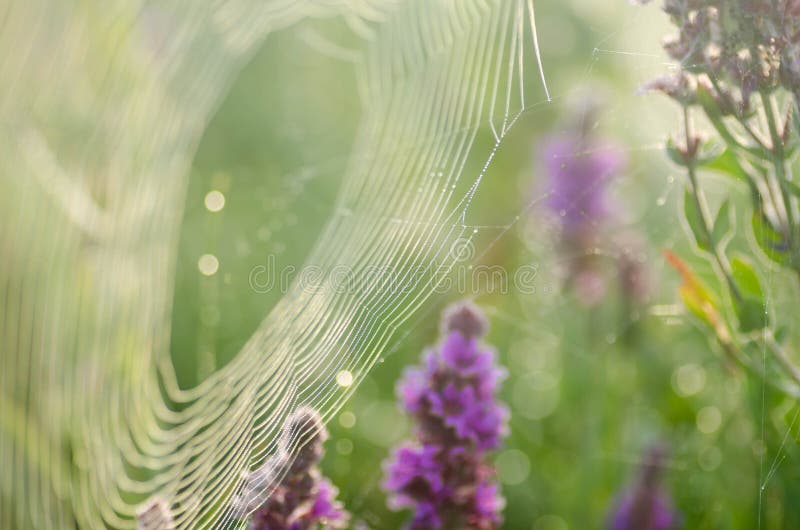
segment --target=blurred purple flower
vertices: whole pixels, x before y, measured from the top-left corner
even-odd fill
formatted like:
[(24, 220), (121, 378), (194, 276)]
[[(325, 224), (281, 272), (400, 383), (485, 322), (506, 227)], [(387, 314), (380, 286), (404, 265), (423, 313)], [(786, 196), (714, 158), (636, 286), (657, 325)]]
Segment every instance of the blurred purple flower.
[(408, 528), (413, 530), (470, 528), (488, 530), (500, 528), (503, 503), (498, 487), (492, 480), (494, 471), (484, 460), (485, 452), (497, 447), (506, 431), (507, 409), (494, 399), (497, 386), (506, 373), (495, 365), (493, 352), (480, 346), (478, 340), (486, 332), (486, 320), (480, 311), (470, 303), (460, 303), (448, 309), (443, 320), (442, 332), (445, 337), (441, 347), (424, 354), (424, 366), (407, 369), (398, 385), (397, 393), (403, 407), (416, 421), (416, 440), (401, 445), (386, 464), (386, 479), (383, 486), (389, 493), (389, 504), (394, 508), (414, 508), (414, 515)]
[(248, 475), (242, 493), (234, 498), (234, 510), (242, 517), (250, 514), (250, 530), (334, 530), (344, 528), (350, 516), (335, 499), (338, 491), (330, 481), (320, 475), (317, 465), (323, 454), (323, 444), (329, 435), (317, 412), (307, 407), (302, 407), (289, 416), (285, 422), (277, 454), (269, 458), (263, 466)]
[(674, 528), (675, 517), (672, 512), (667, 497), (662, 493), (654, 492), (644, 496), (631, 494), (622, 499), (615, 515), (612, 526), (612, 530), (669, 530)]
[(447, 337), (441, 349), (441, 358), (450, 368), (462, 375), (467, 376), (474, 374), (481, 373), (492, 368), (494, 362), (492, 352), (490, 351), (483, 351), (479, 349), (475, 338), (466, 338), (459, 332), (452, 332)]
[(427, 381), (427, 374), (424, 370), (414, 367), (405, 370), (402, 382), (397, 389), (397, 393), (404, 407), (410, 412), (414, 413), (420, 408), (428, 390)]
[(335, 500), (338, 490), (327, 478), (321, 478), (318, 483), (317, 494), (312, 507), (309, 513), (310, 519), (314, 519), (318, 521), (344, 521), (347, 517), (347, 513), (343, 511), (341, 504)]
[(563, 132), (551, 135), (543, 140), (539, 154), (545, 175), (546, 208), (560, 227), (560, 247), (568, 266), (565, 283), (582, 306), (591, 307), (599, 305), (608, 293), (609, 271), (604, 269), (604, 261), (597, 249), (609, 246), (609, 233), (613, 228), (612, 212), (618, 207), (612, 201), (609, 192), (611, 181), (623, 171), (627, 163), (623, 148), (615, 143), (594, 137), (593, 130), (600, 104), (590, 97), (585, 100)]
[(544, 144), (542, 154), (547, 178), (548, 208), (561, 218), (561, 223), (565, 238), (583, 238), (592, 233), (596, 224), (608, 217), (610, 210), (607, 190), (610, 179), (624, 167), (625, 161), (622, 150), (610, 144), (603, 145), (596, 143), (578, 132), (548, 139)]
[(653, 289), (653, 280), (649, 269), (645, 266), (646, 246), (639, 234), (632, 233), (621, 236), (616, 243), (619, 249), (617, 264), (620, 288), (624, 299), (633, 307), (642, 306), (648, 302)]
[(498, 515), (503, 509), (505, 502), (500, 494), (498, 486), (493, 483), (483, 482), (477, 485), (475, 494), (477, 511), (481, 517), (485, 520), (491, 521), (499, 526), (501, 521)]
[(441, 468), (438, 458), (439, 448), (433, 445), (421, 446), (404, 445), (395, 450), (392, 460), (388, 467), (388, 476), (384, 485), (387, 489), (406, 493), (395, 496), (394, 500), (395, 506), (412, 506), (415, 499), (429, 499), (442, 492), (443, 484), (441, 474)]
[(609, 526), (611, 530), (675, 530), (681, 527), (680, 517), (674, 509), (670, 498), (660, 484), (661, 473), (665, 451), (660, 447), (655, 447), (649, 451), (640, 471), (640, 475), (632, 488), (623, 494), (614, 511)]

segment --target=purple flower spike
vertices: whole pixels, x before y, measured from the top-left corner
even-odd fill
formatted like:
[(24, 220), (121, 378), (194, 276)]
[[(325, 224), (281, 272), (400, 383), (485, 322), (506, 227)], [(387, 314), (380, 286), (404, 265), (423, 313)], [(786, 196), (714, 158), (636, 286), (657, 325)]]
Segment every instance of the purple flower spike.
[(623, 494), (614, 512), (609, 526), (611, 530), (675, 530), (681, 527), (680, 517), (673, 508), (671, 500), (660, 484), (660, 478), (665, 452), (663, 448), (657, 447), (650, 450), (640, 471), (640, 475), (632, 488)]
[(595, 307), (603, 301), (608, 291), (608, 278), (603, 266), (603, 260), (597, 258), (597, 249), (609, 246), (609, 232), (614, 225), (612, 215), (616, 205), (612, 203), (608, 189), (613, 179), (621, 174), (626, 164), (626, 158), (622, 147), (612, 142), (595, 136), (593, 129), (600, 103), (589, 98), (576, 110), (571, 124), (567, 125), (564, 132), (551, 135), (543, 140), (539, 156), (545, 175), (544, 191), (547, 195), (546, 208), (560, 227), (560, 246), (568, 267), (565, 273), (565, 285), (575, 296), (577, 301), (585, 307)]
[(347, 514), (343, 510), (340, 503), (335, 500), (338, 490), (329, 480), (324, 478), (319, 481), (316, 499), (315, 499), (309, 514), (312, 519), (328, 521), (341, 521), (346, 520)]
[(498, 516), (504, 507), (505, 502), (499, 493), (499, 489), (496, 484), (484, 482), (478, 485), (475, 495), (476, 501), (476, 507), (481, 519), (491, 521), (499, 525), (501, 521)]
[(234, 510), (240, 516), (250, 516), (250, 530), (335, 530), (345, 528), (350, 516), (335, 499), (338, 491), (329, 481), (321, 476), (316, 466), (323, 455), (323, 444), (329, 435), (318, 413), (307, 407), (301, 407), (287, 418), (279, 441), (277, 454), (269, 458), (263, 466), (248, 475), (242, 493), (234, 499)]
[(404, 378), (397, 388), (397, 394), (403, 405), (409, 412), (416, 412), (420, 407), (428, 389), (427, 384), (427, 376), (425, 372), (418, 368), (410, 368), (405, 371)]
[(477, 340), (487, 332), (486, 317), (473, 305), (465, 301), (446, 310), (442, 326), (444, 340), (440, 348), (423, 354), (423, 367), (407, 369), (398, 386), (398, 396), (403, 407), (416, 421), (415, 440), (401, 445), (386, 464), (386, 479), (383, 486), (389, 493), (389, 504), (393, 509), (412, 508), (415, 512), (409, 524), (410, 530), (444, 530), (469, 529), (492, 530), (501, 527), (504, 502), (493, 479), (494, 471), (485, 461), (485, 452), (498, 447), (505, 432), (508, 414), (506, 408), (497, 402), (495, 394), (505, 371), (495, 366), (493, 352), (481, 346)]
[(440, 473), (441, 469), (437, 457), (439, 450), (436, 446), (429, 445), (420, 447), (402, 446), (395, 451), (393, 460), (388, 467), (388, 476), (384, 485), (388, 489), (403, 493), (395, 499), (397, 505), (412, 505), (414, 501), (429, 499), (442, 491), (443, 485)]
[(493, 356), (491, 351), (481, 351), (478, 347), (476, 339), (472, 338), (467, 338), (459, 332), (451, 332), (447, 337), (441, 349), (441, 355), (442, 359), (449, 367), (465, 376), (482, 372), (492, 369), (493, 361)]
[(607, 194), (607, 188), (611, 178), (625, 166), (621, 150), (611, 145), (600, 145), (589, 142), (579, 135), (553, 138), (546, 143), (542, 153), (548, 180), (548, 190), (549, 194), (548, 207), (560, 217), (565, 237), (579, 237), (594, 231), (594, 225), (608, 217), (610, 209)]

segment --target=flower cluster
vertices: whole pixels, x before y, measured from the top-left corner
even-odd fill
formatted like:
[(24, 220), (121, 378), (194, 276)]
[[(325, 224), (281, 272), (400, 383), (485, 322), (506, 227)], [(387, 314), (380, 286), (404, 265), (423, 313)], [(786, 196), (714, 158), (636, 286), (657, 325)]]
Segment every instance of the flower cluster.
[[(707, 288), (681, 291), (685, 303), (707, 326), (708, 333), (747, 368), (739, 341), (716, 316), (724, 312), (719, 304), (730, 300), (731, 312), (737, 316), (738, 331), (745, 333), (763, 329), (763, 337), (774, 336), (780, 323), (773, 322), (774, 314), (765, 310), (768, 302), (753, 260), (745, 256), (728, 257), (728, 241), (737, 235), (732, 220), (732, 201), (727, 197), (714, 213), (707, 198), (701, 172), (708, 169), (747, 184), (752, 208), (750, 214), (740, 220), (742, 226), (751, 226), (750, 235), (763, 256), (800, 279), (800, 219), (798, 212), (800, 197), (792, 168), (800, 141), (800, 23), (800, 0), (664, 0), (664, 9), (678, 29), (677, 36), (664, 43), (665, 51), (681, 65), (674, 74), (647, 85), (668, 95), (682, 107), (682, 141), (670, 139), (665, 147), (671, 160), (685, 170), (687, 179), (682, 213), (697, 247), (714, 266), (730, 296), (725, 299)], [(766, 340), (765, 349), (772, 352), (778, 369), (798, 384), (800, 375), (782, 341)], [(694, 130), (693, 113), (702, 113), (717, 134), (715, 141), (704, 142)], [(677, 258), (672, 259), (685, 279), (695, 274)], [(699, 304), (697, 293), (707, 292)], [(795, 389), (781, 386), (784, 391), (796, 393)]]
[(656, 81), (650, 87), (663, 91), (684, 105), (703, 102), (703, 98), (713, 100), (721, 115), (747, 116), (752, 113), (751, 96), (760, 91), (770, 91), (780, 85), (797, 94), (800, 89), (800, 0), (664, 0), (664, 10), (679, 29), (677, 36), (666, 41), (663, 47), (669, 56), (680, 63), (681, 67), (676, 75)]
[(623, 495), (614, 512), (610, 524), (610, 530), (673, 530), (680, 527), (680, 518), (673, 508), (669, 497), (660, 485), (660, 478), (665, 452), (662, 447), (655, 447), (649, 451), (641, 468), (640, 474), (632, 488)]
[(506, 430), (507, 410), (494, 398), (504, 371), (496, 367), (493, 352), (481, 347), (478, 341), (486, 330), (486, 322), (481, 311), (465, 301), (450, 308), (443, 319), (444, 342), (439, 349), (428, 352), (424, 359), (424, 366), (407, 369), (398, 387), (398, 396), (404, 408), (416, 421), (415, 440), (401, 445), (386, 466), (387, 478), (384, 487), (390, 492), (390, 502), (393, 508), (415, 508), (414, 516), (410, 526), (411, 530), (445, 529), (494, 529), (500, 526), (504, 502), (493, 479), (494, 469), (484, 461), (486, 452), (498, 447)]
[(317, 465), (323, 455), (323, 444), (327, 438), (327, 431), (317, 412), (307, 407), (301, 407), (286, 419), (277, 453), (268, 459), (264, 466), (247, 475), (243, 493), (234, 499), (234, 509), (242, 516), (250, 514), (252, 530), (332, 530), (344, 528), (348, 520), (348, 515), (336, 499), (337, 489), (326, 479), (320, 475)]

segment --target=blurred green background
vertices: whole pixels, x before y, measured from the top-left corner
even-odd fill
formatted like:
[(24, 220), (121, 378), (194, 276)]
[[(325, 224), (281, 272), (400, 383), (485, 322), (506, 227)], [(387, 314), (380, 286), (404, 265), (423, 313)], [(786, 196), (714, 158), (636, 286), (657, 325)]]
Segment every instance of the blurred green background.
[[(479, 190), (468, 224), (478, 226), (479, 263), (515, 268), (526, 263), (539, 265), (535, 294), (484, 292), (474, 297), (492, 320), (488, 339), (509, 371), (500, 396), (511, 408), (511, 431), (505, 447), (494, 456), (507, 505), (505, 528), (544, 530), (603, 528), (616, 497), (635, 475), (640, 456), (652, 442), (666, 442), (671, 450), (665, 480), (688, 529), (800, 529), (800, 472), (794, 404), (730, 367), (680, 307), (676, 293), (679, 277), (665, 265), (660, 249), (670, 248), (691, 262), (709, 283), (717, 282), (709, 266), (694, 254), (678, 214), (683, 177), (661, 152), (665, 136), (677, 130), (677, 109), (659, 95), (637, 95), (637, 87), (670, 69), (659, 47), (668, 29), (666, 18), (657, 8), (591, 0), (536, 3), (544, 68), (553, 101), (547, 104), (536, 72), (529, 72), (530, 107), (503, 143)], [(173, 318), (172, 352), (181, 385), (189, 388), (231, 359), (281, 295), (280, 288), (261, 294), (250, 287), (250, 272), (274, 257), (277, 267), (300, 267), (332, 209), (361, 113), (355, 67), (319, 43), (331, 41), (344, 48), (358, 48), (358, 41), (340, 20), (313, 21), (270, 36), (235, 82), (206, 132), (194, 161), (181, 238)], [(650, 303), (633, 314), (625, 311), (610, 269), (608, 296), (600, 305), (587, 310), (562, 288), (566, 258), (559, 255), (555, 230), (537, 199), (543, 181), (536, 149), (543, 136), (564, 130), (571, 110), (589, 93), (602, 96), (603, 106), (596, 123), (596, 135), (625, 144), (629, 160), (626, 171), (612, 182), (616, 213), (608, 231), (635, 232), (645, 243), (639, 255), (652, 285)], [(404, 366), (417, 362), (423, 349), (437, 342), (437, 313), (459, 293), (437, 297), (424, 314), (406, 324), (408, 333), (375, 367), (331, 425), (324, 467), (353, 516), (375, 529), (399, 529), (409, 513), (388, 511), (381, 488), (381, 464), (391, 447), (411, 432), (395, 402), (394, 386)], [(779, 283), (769, 281), (778, 310), (786, 305)], [(743, 230), (734, 244), (749, 245)], [(489, 144), (488, 129), (477, 142)], [(479, 167), (467, 167), (465, 175), (477, 174)]]

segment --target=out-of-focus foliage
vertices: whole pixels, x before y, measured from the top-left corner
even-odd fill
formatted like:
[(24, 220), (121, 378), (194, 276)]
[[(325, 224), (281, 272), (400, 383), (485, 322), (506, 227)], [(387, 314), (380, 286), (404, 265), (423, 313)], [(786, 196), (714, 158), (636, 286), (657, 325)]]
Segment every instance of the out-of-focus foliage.
[[(777, 341), (796, 347), (798, 286), (782, 272), (772, 250), (781, 239), (756, 215), (750, 222), (751, 194), (745, 170), (730, 150), (718, 150), (702, 162), (707, 199), (715, 215), (711, 237), (725, 244), (737, 284), (757, 301), (727, 312), (722, 306), (727, 286), (705, 251), (694, 203), (685, 200), (685, 176), (664, 153), (666, 135), (680, 136), (680, 119), (668, 100), (636, 93), (640, 86), (675, 66), (659, 47), (668, 30), (667, 17), (654, 8), (643, 9), (620, 2), (568, 0), (536, 3), (539, 40), (552, 101), (533, 99), (500, 145), (465, 221), (487, 252), (472, 256), (471, 266), (501, 267), (511, 275), (529, 265), (536, 271), (532, 290), (481, 284), (477, 293), (449, 292), (408, 323), (333, 421), (322, 466), (354, 521), (376, 530), (400, 528), (410, 514), (387, 509), (381, 465), (392, 446), (408, 435), (410, 426), (395, 402), (395, 385), (400, 375), (438, 335), (436, 316), (448, 301), (472, 295), (492, 321), (487, 339), (510, 374), (499, 397), (510, 406), (510, 436), (494, 460), (506, 501), (505, 529), (580, 530), (604, 527), (620, 495), (635, 480), (643, 454), (655, 443), (669, 447), (662, 477), (688, 530), (794, 529), (800, 527), (800, 407), (758, 377), (748, 377), (718, 335), (762, 329), (760, 309), (765, 309)], [(307, 22), (303, 31), (274, 32), (260, 46), (229, 88), (194, 154), (181, 230), (169, 347), (180, 387), (191, 388), (230, 361), (282, 295), (282, 276), (271, 289), (254, 288), (254, 272), (265, 266), (291, 274), (302, 264), (331, 213), (364, 108), (348, 50), (356, 45), (352, 27), (360, 22), (338, 18)], [(615, 217), (605, 232), (635, 232), (638, 243), (611, 248), (605, 240), (570, 256), (559, 244), (558, 221), (546, 208), (543, 161), (537, 148), (545, 137), (566, 131), (568, 117), (589, 91), (603, 102), (590, 127), (594, 134), (626, 146), (627, 168), (609, 182)], [(567, 286), (571, 265), (588, 258), (607, 284), (602, 301), (587, 308)], [(630, 305), (619, 258), (632, 259), (649, 275), (650, 293), (646, 303)], [(777, 377), (764, 349), (756, 346), (744, 352), (747, 367)], [(476, 140), (488, 153), (495, 141), (490, 130), (481, 130)], [(470, 160), (465, 171), (474, 178), (484, 170), (485, 160)], [(80, 123), (65, 131), (62, 143), (80, 138)], [(664, 247), (677, 256), (678, 272), (666, 262)], [(714, 123), (697, 123), (698, 130), (714, 133)], [(715, 326), (715, 341), (708, 341), (708, 322)], [(342, 373), (337, 382), (346, 387), (353, 379)], [(533, 86), (539, 73), (525, 71)]]
[[(671, 447), (663, 476), (688, 529), (794, 529), (800, 522), (796, 403), (742, 373), (718, 345), (708, 343), (696, 317), (683, 309), (677, 291), (684, 279), (664, 259), (661, 248), (671, 248), (705, 289), (720, 294), (724, 286), (709, 263), (692, 249), (691, 230), (678, 221), (684, 209), (684, 177), (662, 153), (666, 135), (680, 132), (678, 117), (667, 100), (635, 94), (640, 86), (672, 67), (660, 47), (668, 19), (655, 8), (641, 9), (618, 3), (576, 0), (537, 4), (539, 36), (553, 102), (534, 101), (504, 141), (490, 168), (493, 186), (481, 189), (467, 222), (480, 227), (478, 237), (494, 243), (476, 262), (512, 270), (528, 263), (537, 265), (536, 292), (480, 292), (475, 300), (488, 310), (492, 323), (489, 338), (510, 373), (501, 397), (511, 405), (511, 436), (496, 462), (507, 503), (504, 527), (541, 530), (602, 528), (621, 490), (635, 478), (641, 454), (655, 441)], [(273, 252), (281, 265), (299, 264), (336, 189), (341, 159), (337, 157), (351, 137), (359, 110), (348, 66), (304, 43), (285, 43), (279, 34), (259, 52), (234, 86), (207, 133), (195, 161), (183, 234), (175, 316), (181, 323), (173, 338), (173, 345), (207, 344), (215, 364), (223, 363), (271, 298), (247, 288), (246, 274)], [(588, 310), (562, 289), (571, 258), (559, 254), (554, 221), (544, 214), (542, 162), (535, 157), (540, 139), (566, 129), (565, 118), (587, 88), (602, 95), (605, 103), (591, 126), (597, 134), (627, 145), (628, 170), (611, 183), (619, 229), (635, 228), (647, 241), (636, 256), (649, 271), (653, 289), (649, 305), (631, 314), (615, 287), (619, 273), (604, 264), (609, 290), (601, 305)], [(391, 446), (407, 434), (409, 427), (395, 404), (394, 385), (400, 374), (435, 337), (438, 306), (417, 321), (362, 384), (330, 428), (329, 454), (323, 464), (353, 515), (375, 529), (398, 528), (410, 514), (389, 511), (379, 485), (384, 476), (379, 466)], [(752, 255), (753, 242), (739, 214), (726, 218), (727, 208), (740, 213), (749, 199), (747, 189), (726, 178), (708, 181), (708, 200), (716, 207), (725, 202), (715, 230), (731, 250)], [(768, 313), (789, 316), (796, 305), (797, 291), (757, 257)], [(220, 272), (209, 279), (197, 274), (197, 258), (208, 251), (220, 256)], [(211, 189), (224, 190), (227, 206), (218, 214), (203, 209), (203, 196)], [(737, 175), (738, 164), (725, 152), (705, 163), (707, 168)], [(199, 367), (193, 358), (180, 361), (188, 382)], [(313, 132), (318, 141), (290, 142), (293, 131)], [(760, 350), (751, 353), (753, 363), (761, 363)], [(206, 310), (219, 318), (204, 321)]]

